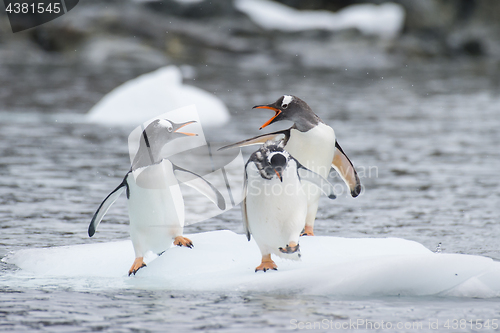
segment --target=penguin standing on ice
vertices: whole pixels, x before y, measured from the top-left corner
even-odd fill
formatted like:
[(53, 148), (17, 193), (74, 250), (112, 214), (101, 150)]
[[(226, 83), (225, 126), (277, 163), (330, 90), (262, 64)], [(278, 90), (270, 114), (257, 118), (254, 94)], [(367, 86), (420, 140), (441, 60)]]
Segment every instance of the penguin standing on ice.
[(324, 178), (303, 166), (279, 145), (269, 142), (251, 155), (245, 167), (245, 173), (242, 208), (242, 216), (248, 241), (252, 234), (262, 254), (262, 262), (254, 271), (277, 270), (277, 266), (271, 258), (271, 254), (288, 259), (298, 260), (300, 256), (298, 240), (302, 229), (304, 228), (307, 211), (307, 198), (302, 186), (305, 182), (318, 187), (331, 199), (335, 198), (333, 186)]
[(175, 245), (192, 248), (193, 244), (188, 238), (182, 236), (184, 224), (184, 203), (178, 179), (186, 180), (185, 184), (195, 188), (218, 206), (221, 210), (225, 210), (225, 202), (220, 192), (208, 182), (198, 175), (173, 164), (167, 159), (161, 157), (161, 151), (164, 146), (177, 138), (197, 135), (178, 131), (183, 127), (193, 123), (193, 121), (177, 124), (165, 119), (156, 119), (148, 125), (142, 133), (138, 150), (131, 167), (120, 185), (107, 196), (96, 211), (89, 226), (88, 232), (89, 236), (93, 236), (99, 224), (110, 207), (124, 191), (126, 191), (130, 222), (130, 233), (136, 257), (132, 266), (129, 271), (129, 276), (133, 274), (146, 265), (143, 260), (145, 253), (149, 251), (160, 254), (169, 248), (173, 239)]
[[(258, 144), (262, 144), (270, 140), (277, 142), (280, 141), (284, 142), (284, 148), (304, 166), (326, 178), (332, 167), (336, 170), (349, 188), (352, 197), (357, 197), (361, 191), (361, 186), (359, 178), (351, 162), (338, 143), (333, 129), (322, 121), (303, 100), (295, 96), (285, 94), (272, 104), (255, 106), (253, 108), (264, 109), (270, 109), (275, 111), (275, 115), (262, 125), (260, 129), (278, 121), (287, 120), (295, 122), (291, 128), (284, 130), (262, 135), (226, 146), (218, 150), (223, 150), (235, 147), (241, 147)], [(302, 235), (314, 235), (313, 227), (318, 207), (320, 193), (314, 186), (305, 182), (303, 186), (307, 196), (307, 213), (304, 231)]]

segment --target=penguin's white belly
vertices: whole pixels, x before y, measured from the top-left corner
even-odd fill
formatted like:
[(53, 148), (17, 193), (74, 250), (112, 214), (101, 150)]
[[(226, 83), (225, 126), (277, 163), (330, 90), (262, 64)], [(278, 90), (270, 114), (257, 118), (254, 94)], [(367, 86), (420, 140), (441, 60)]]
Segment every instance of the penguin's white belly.
[(304, 166), (326, 178), (331, 168), (332, 163), (335, 151), (335, 142), (336, 142), (334, 130), (330, 127), (321, 123), (319, 125), (306, 132), (301, 132), (295, 129), (291, 129), (290, 137), (285, 147), (286, 150)]
[(306, 197), (296, 173), (296, 170), (288, 168), (283, 172), (283, 183), (276, 177), (270, 180), (263, 179), (258, 172), (254, 164), (250, 164), (247, 170), (248, 178), (248, 188), (246, 200), (248, 224), (249, 229), (261, 251), (263, 255), (272, 253), (281, 257), (292, 259), (298, 259), (298, 253), (290, 254), (284, 254), (278, 250), (280, 247), (285, 248), (291, 241), (298, 243), (300, 234), (305, 224), (305, 218), (307, 211), (307, 204)]
[(130, 197), (128, 201), (130, 224), (130, 233), (136, 255), (136, 257), (142, 257), (148, 250), (158, 254), (168, 249), (171, 245), (173, 238), (182, 235), (184, 224), (184, 204), (182, 194), (178, 184), (174, 185), (174, 179), (176, 184), (177, 183), (171, 167), (169, 168), (164, 168), (163, 177), (168, 177), (168, 182), (160, 176), (157, 178), (158, 184), (163, 182), (166, 186), (154, 186), (159, 188), (150, 188), (144, 185), (140, 180), (136, 182), (133, 174), (129, 174), (127, 180), (129, 187)]
[[(321, 175), (326, 179), (330, 171), (335, 151), (335, 144), (336, 140), (334, 130), (330, 127), (321, 123), (307, 132), (301, 132), (295, 129), (291, 129), (290, 138), (285, 147), (287, 151), (303, 165), (307, 168)], [(308, 206), (315, 211), (317, 207), (321, 191), (318, 187), (308, 182), (302, 182), (303, 189), (307, 195)]]

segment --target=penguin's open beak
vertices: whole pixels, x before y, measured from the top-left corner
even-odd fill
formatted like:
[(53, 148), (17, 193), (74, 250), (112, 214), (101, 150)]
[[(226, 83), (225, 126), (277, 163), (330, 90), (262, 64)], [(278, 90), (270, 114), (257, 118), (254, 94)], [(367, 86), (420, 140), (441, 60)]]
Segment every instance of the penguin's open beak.
[(282, 168), (279, 168), (278, 170), (275, 168), (273, 168), (276, 174), (280, 180), (282, 182), (283, 182), (282, 175)]
[(260, 130), (265, 127), (271, 124), (279, 114), (283, 113), (282, 112), (281, 110), (271, 106), (267, 105), (262, 105), (260, 106), (254, 106), (253, 109), (257, 108), (264, 109), (270, 109), (274, 111), (275, 111), (275, 115), (271, 118), (265, 123), (260, 127)]
[(179, 128), (180, 129), (190, 124), (195, 123), (197, 122), (195, 121), (188, 121), (188, 122), (177, 124), (173, 124), (174, 130), (175, 133), (182, 134), (188, 136), (197, 136), (199, 135), (195, 133), (183, 132), (179, 132)]

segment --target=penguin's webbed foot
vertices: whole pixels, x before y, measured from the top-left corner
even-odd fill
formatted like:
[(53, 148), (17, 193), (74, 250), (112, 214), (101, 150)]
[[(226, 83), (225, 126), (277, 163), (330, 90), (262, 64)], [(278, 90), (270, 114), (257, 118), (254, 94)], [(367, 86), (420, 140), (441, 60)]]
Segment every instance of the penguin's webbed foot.
[(255, 272), (259, 271), (263, 271), (265, 272), (268, 270), (277, 270), (277, 266), (271, 258), (269, 253), (269, 255), (267, 255), (263, 256), (261, 264), (255, 268)]
[(285, 248), (281, 247), (279, 249), (280, 252), (287, 254), (291, 254), (296, 252), (299, 251), (299, 244), (293, 243), (295, 242), (290, 242), (290, 244), (287, 244), (287, 246)]
[(143, 257), (139, 257), (135, 259), (133, 264), (128, 273), (128, 277), (129, 276), (133, 274), (135, 275), (139, 269), (140, 269), (147, 266), (146, 265), (143, 260)]
[(308, 226), (306, 225), (302, 232), (300, 236), (314, 236), (313, 228), (312, 226)]
[(262, 263), (258, 266), (255, 268), (255, 272), (259, 271), (263, 271), (265, 272), (268, 270), (277, 270), (277, 266), (273, 261), (270, 263)]
[(180, 246), (184, 246), (190, 248), (194, 247), (194, 246), (191, 240), (185, 237), (181, 236), (176, 236), (174, 240), (174, 245)]

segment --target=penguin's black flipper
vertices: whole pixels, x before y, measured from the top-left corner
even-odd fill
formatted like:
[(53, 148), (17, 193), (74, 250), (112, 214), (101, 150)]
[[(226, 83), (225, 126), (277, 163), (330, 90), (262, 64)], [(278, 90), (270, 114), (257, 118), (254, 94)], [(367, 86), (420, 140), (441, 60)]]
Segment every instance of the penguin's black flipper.
[(286, 129), (288, 130), (283, 130), (271, 133), (261, 135), (248, 139), (232, 144), (224, 146), (218, 149), (218, 151), (221, 151), (237, 147), (242, 147), (260, 144), (263, 144), (270, 140), (276, 142), (283, 140), (285, 145), (290, 136), (290, 129)]
[(297, 172), (299, 177), (301, 181), (307, 181), (312, 183), (319, 187), (324, 194), (330, 199), (335, 199), (336, 197), (333, 186), (330, 182), (320, 175), (318, 173), (314, 172), (300, 164), (297, 160)]
[(127, 199), (129, 196), (127, 178), (128, 174), (127, 174), (120, 185), (111, 192), (104, 200), (100, 205), (93, 217), (89, 226), (88, 231), (89, 237), (93, 236), (99, 224), (111, 206), (117, 199), (122, 193), (127, 188)]
[(361, 186), (359, 178), (355, 169), (352, 163), (345, 153), (336, 141), (336, 148), (333, 161), (332, 162), (332, 166), (339, 174), (345, 183), (349, 188), (352, 197), (356, 197), (360, 194), (361, 190)]
[[(247, 184), (248, 182), (246, 170), (245, 170), (244, 175), (244, 182), (243, 193), (242, 197), (243, 199), (241, 203), (242, 215), (242, 217), (244, 228), (245, 233), (247, 237), (247, 240), (250, 241), (251, 239), (251, 233), (249, 227), (248, 220), (246, 203), (247, 191)], [(245, 168), (246, 169), (246, 165)]]
[(225, 200), (220, 192), (209, 182), (199, 175), (195, 173), (188, 170), (182, 168), (176, 165), (172, 164), (173, 169), (176, 177), (178, 181), (183, 183), (197, 190), (204, 195), (211, 201), (218, 206), (219, 209), (224, 210), (226, 209), (226, 205)]

